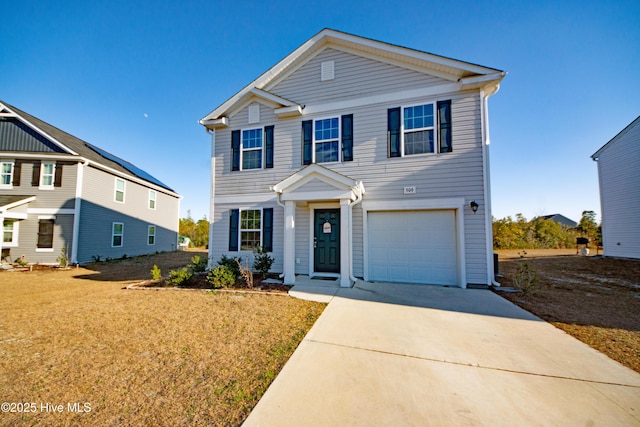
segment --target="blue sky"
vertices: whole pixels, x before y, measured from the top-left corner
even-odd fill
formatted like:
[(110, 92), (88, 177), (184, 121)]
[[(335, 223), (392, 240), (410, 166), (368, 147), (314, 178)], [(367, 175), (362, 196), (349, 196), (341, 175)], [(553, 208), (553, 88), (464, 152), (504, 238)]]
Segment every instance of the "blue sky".
[(491, 132), (491, 164), (493, 215), (500, 218), (521, 213), (527, 218), (559, 212), (577, 221), (584, 210), (600, 211), (596, 164), (589, 157), (640, 114), (640, 2), (636, 1), (494, 1), (342, 1), (209, 1), (115, 1), (37, 1), (5, 2), (0, 17), (2, 40), (0, 47), (0, 99), (143, 168), (183, 195), (181, 217), (189, 210), (195, 220), (208, 214), (209, 192), (210, 138), (197, 121), (325, 27), (508, 71), (499, 92), (489, 100)]

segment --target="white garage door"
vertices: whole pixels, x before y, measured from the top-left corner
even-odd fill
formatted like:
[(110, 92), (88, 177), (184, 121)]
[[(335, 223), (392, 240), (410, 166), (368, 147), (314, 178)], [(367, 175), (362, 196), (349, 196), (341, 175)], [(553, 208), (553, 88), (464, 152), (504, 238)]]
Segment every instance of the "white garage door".
[(368, 253), (369, 279), (373, 281), (402, 282), (411, 283), (457, 285), (457, 245), (455, 219), (455, 210), (436, 210), (434, 211), (368, 212)]

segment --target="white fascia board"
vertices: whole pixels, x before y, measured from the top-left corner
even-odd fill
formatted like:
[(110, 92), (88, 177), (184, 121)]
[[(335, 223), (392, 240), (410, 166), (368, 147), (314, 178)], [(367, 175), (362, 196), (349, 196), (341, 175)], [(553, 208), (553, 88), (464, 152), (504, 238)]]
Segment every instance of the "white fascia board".
[(274, 202), (278, 200), (275, 194), (270, 192), (271, 193), (249, 194), (231, 194), (219, 196), (215, 196), (213, 200), (215, 204), (257, 204), (261, 203)]
[(35, 154), (31, 153), (19, 152), (0, 152), (0, 158), (23, 159), (55, 160), (68, 160), (78, 162), (82, 161), (78, 156), (69, 154), (49, 154), (44, 152)]
[(302, 115), (303, 110), (300, 105), (293, 105), (295, 106), (285, 107), (280, 108), (273, 110), (276, 116), (281, 119), (295, 117)]
[(348, 199), (352, 201), (356, 199), (354, 192), (350, 190), (346, 191), (342, 190), (325, 190), (321, 191), (309, 191), (290, 193), (286, 193), (281, 196), (281, 201), (285, 202), (288, 201), (303, 201), (326, 200), (339, 200)]
[(229, 121), (228, 117), (223, 117), (216, 119), (200, 120), (199, 123), (209, 129), (217, 129), (221, 128), (228, 127), (229, 123)]
[(476, 89), (493, 84), (495, 85), (499, 85), (500, 81), (506, 76), (506, 72), (498, 72), (500, 73), (495, 73), (477, 76), (461, 78), (460, 80), (461, 86), (461, 90)]
[(311, 164), (284, 179), (272, 187), (272, 190), (279, 193), (295, 188), (300, 185), (293, 186), (300, 182), (305, 183), (314, 178), (315, 177), (319, 178), (323, 177), (328, 180), (324, 182), (329, 182), (333, 181), (342, 185), (347, 188), (354, 188), (358, 183), (358, 182), (348, 177), (316, 164)]
[(30, 196), (12, 203), (2, 206), (0, 208), (1, 211), (5, 211), (30, 202), (36, 200), (36, 196)]
[(75, 214), (75, 209), (49, 208), (27, 208), (27, 214), (34, 215), (71, 215)]
[(97, 168), (107, 172), (115, 176), (118, 176), (146, 187), (153, 189), (157, 191), (177, 198), (182, 199), (181, 195), (165, 188), (157, 185), (145, 180), (132, 175), (126, 174), (96, 162), (82, 157), (84, 163)]
[(1, 210), (0, 209), (0, 214), (3, 218), (8, 219), (14, 219), (23, 220), (28, 218), (28, 214), (24, 213), (19, 213), (5, 212)]
[(367, 211), (377, 211), (382, 210), (386, 211), (390, 210), (394, 211), (411, 210), (451, 209), (464, 209), (465, 201), (463, 197), (457, 198), (439, 198), (429, 199), (431, 198), (408, 200), (363, 200), (362, 204), (362, 208)]
[(0, 102), (0, 109), (5, 109), (11, 112), (9, 113), (1, 113), (0, 115), (3, 117), (9, 117), (16, 118), (36, 132), (40, 134), (48, 139), (60, 148), (73, 155), (77, 155), (79, 154), (69, 148), (53, 137), (18, 114), (14, 112), (8, 107)]

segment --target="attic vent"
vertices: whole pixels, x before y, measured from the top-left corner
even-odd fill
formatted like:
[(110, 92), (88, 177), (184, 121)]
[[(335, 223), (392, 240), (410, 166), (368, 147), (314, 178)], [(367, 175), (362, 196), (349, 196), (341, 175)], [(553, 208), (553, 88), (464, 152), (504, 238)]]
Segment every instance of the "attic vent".
[(326, 61), (321, 63), (321, 81), (325, 81), (332, 80), (335, 78), (334, 73), (334, 61), (332, 60), (330, 61)]
[(259, 104), (251, 104), (248, 109), (248, 122), (249, 124), (258, 123), (260, 122), (260, 108)]

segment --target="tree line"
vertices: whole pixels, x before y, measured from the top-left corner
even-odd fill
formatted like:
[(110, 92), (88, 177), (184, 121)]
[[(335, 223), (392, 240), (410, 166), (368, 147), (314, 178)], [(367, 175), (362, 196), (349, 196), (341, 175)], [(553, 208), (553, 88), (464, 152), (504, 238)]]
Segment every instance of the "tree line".
[(528, 220), (520, 213), (516, 214), (514, 220), (511, 216), (501, 219), (493, 218), (493, 244), (495, 249), (537, 249), (560, 248), (574, 248), (578, 237), (587, 237), (592, 247), (601, 242), (601, 227), (595, 222), (595, 211), (583, 211), (581, 219), (577, 227), (572, 228), (549, 219), (538, 217)]
[(205, 216), (196, 222), (191, 216), (190, 210), (187, 210), (187, 218), (179, 218), (179, 235), (188, 237), (191, 241), (193, 246), (198, 247), (204, 247), (208, 244), (209, 226), (209, 222)]

